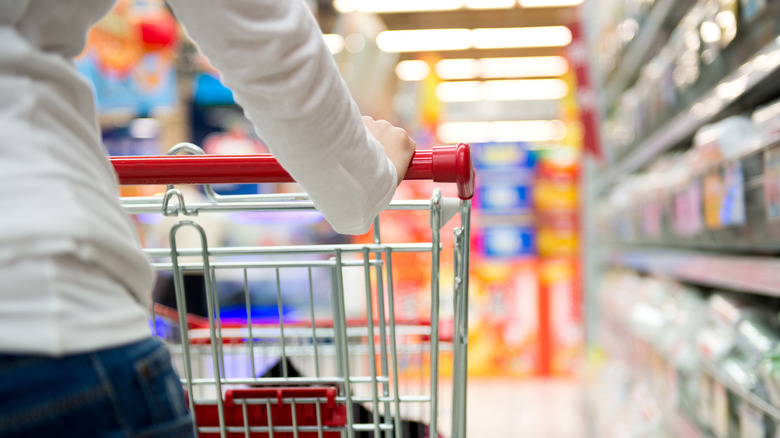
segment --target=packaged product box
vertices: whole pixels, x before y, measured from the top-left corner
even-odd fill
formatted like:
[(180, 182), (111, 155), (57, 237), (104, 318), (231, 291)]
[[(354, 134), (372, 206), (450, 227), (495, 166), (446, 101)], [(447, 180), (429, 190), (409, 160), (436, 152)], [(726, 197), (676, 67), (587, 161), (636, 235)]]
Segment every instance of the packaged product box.
[(765, 150), (764, 186), (766, 215), (768, 220), (774, 222), (780, 220), (780, 147), (776, 147)]
[(722, 220), (721, 211), (723, 207), (723, 200), (725, 196), (725, 190), (723, 177), (720, 171), (716, 169), (708, 172), (703, 179), (703, 198), (704, 222), (709, 230), (718, 230), (723, 228), (723, 224)]
[(540, 317), (543, 322), (547, 321), (549, 333), (549, 340), (541, 339), (541, 343), (550, 343), (540, 347), (549, 349), (550, 371), (553, 375), (572, 375), (578, 367), (578, 361), (582, 354), (584, 346), (584, 329), (582, 320), (581, 303), (577, 261), (573, 258), (542, 259), (540, 267), (540, 303), (545, 304), (539, 307)]
[(538, 285), (536, 263), (532, 258), (523, 261), (507, 262), (494, 261), (482, 263), (480, 269), (473, 272), (470, 281), (472, 286), (469, 343), (469, 373), (473, 376), (528, 376), (536, 373), (539, 361), (539, 347), (537, 301)]
[(727, 389), (720, 382), (713, 380), (712, 383), (712, 403), (713, 407), (712, 412), (712, 431), (716, 438), (729, 438), (730, 421), (729, 404)]
[(711, 377), (704, 373), (702, 373), (699, 378), (698, 385), (699, 383), (699, 397), (696, 410), (697, 417), (703, 426), (711, 428), (713, 423), (713, 412), (714, 406), (712, 401), (713, 399), (713, 391), (712, 393), (713, 383)]
[(743, 166), (741, 162), (738, 160), (724, 165), (723, 174), (723, 186), (724, 190), (720, 216), (720, 222), (725, 226), (738, 226), (745, 225), (746, 221), (745, 190)]
[(642, 210), (642, 222), (643, 234), (645, 238), (652, 240), (660, 238), (662, 233), (662, 208), (660, 202), (656, 200), (652, 200), (644, 203)]
[(701, 183), (699, 179), (693, 179), (689, 185), (680, 192), (674, 196), (674, 224), (675, 234), (680, 237), (693, 237), (701, 231), (703, 225), (702, 208), (702, 194)]
[(750, 404), (742, 402), (738, 409), (738, 414), (740, 426), (740, 438), (766, 438), (767, 426), (764, 418), (763, 413), (754, 408)]

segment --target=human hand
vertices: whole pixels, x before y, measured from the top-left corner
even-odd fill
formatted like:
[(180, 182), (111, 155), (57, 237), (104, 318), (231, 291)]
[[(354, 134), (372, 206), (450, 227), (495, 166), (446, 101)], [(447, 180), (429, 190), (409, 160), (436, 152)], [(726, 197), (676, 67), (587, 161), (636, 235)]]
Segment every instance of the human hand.
[(373, 137), (377, 139), (383, 147), (388, 157), (395, 166), (397, 173), (397, 184), (400, 184), (406, 173), (413, 154), (416, 148), (416, 143), (407, 133), (404, 129), (394, 126), (390, 123), (384, 120), (375, 120), (368, 116), (363, 116), (363, 122)]

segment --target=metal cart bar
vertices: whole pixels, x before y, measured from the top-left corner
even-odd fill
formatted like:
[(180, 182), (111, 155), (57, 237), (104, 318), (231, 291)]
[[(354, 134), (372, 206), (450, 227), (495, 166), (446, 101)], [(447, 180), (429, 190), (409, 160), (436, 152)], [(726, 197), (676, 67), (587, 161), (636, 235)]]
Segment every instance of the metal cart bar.
[[(117, 173), (120, 183), (124, 185), (165, 184), (178, 184), (257, 183), (295, 182), (291, 177), (271, 154), (257, 154), (255, 155), (213, 155), (112, 157), (111, 161)], [(435, 182), (456, 183), (460, 199), (472, 199), (474, 192), (474, 170), (471, 162), (470, 147), (462, 143), (455, 146), (442, 146), (427, 150), (416, 150), (405, 177), (406, 180), (431, 180)]]
[[(283, 436), (354, 437), (356, 432), (371, 432), (374, 437), (402, 438), (402, 416), (417, 416), (406, 408), (410, 405), (428, 405), (418, 413), (429, 421), (430, 437), (438, 432), (440, 351), (452, 351), (452, 437), (466, 436), (466, 400), (470, 200), (474, 194), (474, 171), (468, 144), (416, 151), (404, 179), (456, 183), (459, 199), (445, 198), (437, 188), (430, 200), (393, 201), (387, 210), (429, 210), (430, 241), (421, 243), (382, 243), (378, 218), (374, 223), (373, 244), (304, 245), (224, 248), (209, 246), (203, 228), (191, 220), (178, 221), (169, 231), (170, 248), (146, 249), (157, 270), (171, 271), (178, 308), (160, 316), (178, 324), (179, 341), (172, 340), (171, 351), (181, 356), (188, 401), (196, 421), (196, 433), (227, 438), (238, 433), (248, 436)], [(295, 211), (316, 209), (306, 194), (218, 196), (208, 184), (292, 182), (292, 178), (271, 155), (208, 155), (192, 144), (180, 144), (171, 151), (197, 154), (188, 156), (111, 157), (121, 185), (168, 184), (164, 196), (123, 198), (122, 205), (129, 214), (155, 213), (170, 216), (251, 211)], [(430, 319), (423, 322), (396, 318), (396, 296), (392, 269), (394, 254), (430, 253)], [(455, 228), (453, 306), (452, 339), (440, 339), (440, 272), (443, 226), (458, 213), (461, 225)], [(310, 302), (311, 325), (285, 320), (280, 270), (306, 269)], [(250, 306), (248, 269), (273, 273), (278, 319), (273, 325), (253, 323)], [(246, 308), (246, 324), (221, 320), (216, 275), (241, 269)], [(362, 268), (366, 318), (360, 321), (347, 318), (345, 295), (345, 268)], [(207, 318), (187, 316), (184, 291), (184, 271), (202, 272), (205, 289)], [(329, 273), (331, 318), (324, 326), (322, 318), (315, 323), (312, 270)], [(184, 196), (173, 184), (204, 184), (208, 201), (186, 205)], [(185, 226), (198, 232), (201, 248), (179, 248), (176, 244), (176, 233)], [(313, 355), (315, 370), (305, 377), (292, 372), (289, 360)], [(418, 376), (429, 392), (405, 393), (398, 384)], [(269, 366), (267, 356), (278, 357), (279, 376), (257, 376), (258, 369)], [(225, 356), (243, 358), (248, 371), (236, 368)], [(353, 408), (365, 408), (373, 414), (369, 420), (353, 412)], [(328, 392), (328, 397), (301, 393), (307, 388)], [(320, 356), (331, 357), (327, 370), (320, 370)], [(234, 398), (230, 395), (249, 387), (253, 394)], [(266, 260), (267, 255), (284, 256), (283, 260)], [(292, 391), (298, 396), (283, 397), (281, 391)], [(180, 261), (180, 257), (196, 256), (196, 261)], [(267, 394), (280, 391), (277, 399)]]

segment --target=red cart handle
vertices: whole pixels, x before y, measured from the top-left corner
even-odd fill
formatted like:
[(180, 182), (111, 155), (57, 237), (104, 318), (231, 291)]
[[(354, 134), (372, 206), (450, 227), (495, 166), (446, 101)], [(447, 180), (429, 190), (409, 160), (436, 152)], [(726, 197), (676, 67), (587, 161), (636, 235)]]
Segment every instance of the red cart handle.
[(275, 399), (280, 406), (284, 398), (326, 398), (326, 407), (333, 408), (337, 405), (335, 401), (337, 393), (337, 387), (254, 387), (256, 388), (234, 389), (226, 391), (225, 398), (226, 404), (230, 405), (234, 404), (236, 400), (259, 399)]
[[(134, 156), (109, 158), (118, 175), (120, 184), (127, 185), (166, 184), (215, 184), (226, 183), (237, 184), (295, 182), (271, 154), (257, 154), (255, 155), (199, 155), (177, 156)], [(404, 180), (431, 180), (435, 182), (456, 183), (460, 199), (466, 200), (473, 198), (475, 174), (469, 145), (461, 143), (456, 146), (445, 146), (435, 147), (431, 150), (419, 150), (414, 153)]]

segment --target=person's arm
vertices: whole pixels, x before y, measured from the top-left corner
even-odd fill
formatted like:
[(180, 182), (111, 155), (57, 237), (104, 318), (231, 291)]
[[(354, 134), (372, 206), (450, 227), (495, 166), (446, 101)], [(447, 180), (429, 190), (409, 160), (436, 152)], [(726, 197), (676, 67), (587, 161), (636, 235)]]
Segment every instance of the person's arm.
[[(360, 234), (368, 229), (374, 217), (389, 204), (398, 182), (403, 177), (415, 144), (403, 131), (372, 120), (362, 121), (360, 113), (339, 74), (332, 56), (323, 42), (319, 28), (311, 13), (300, 0), (167, 0), (176, 16), (215, 68), (221, 73), (224, 84), (229, 87), (271, 152), (304, 189), (337, 232), (348, 234)], [(371, 135), (369, 128), (379, 139)]]

